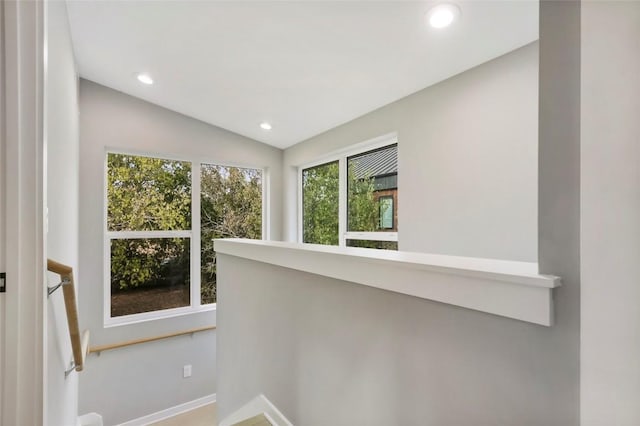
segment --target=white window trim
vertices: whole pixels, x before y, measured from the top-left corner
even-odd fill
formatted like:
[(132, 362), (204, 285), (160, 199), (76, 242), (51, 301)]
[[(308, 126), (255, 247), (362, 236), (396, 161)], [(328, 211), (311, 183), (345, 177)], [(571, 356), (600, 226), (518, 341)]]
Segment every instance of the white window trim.
[(344, 234), (345, 240), (359, 240), (382, 241), (398, 241), (397, 232), (386, 232), (382, 231), (380, 232), (345, 232)]
[(157, 238), (192, 238), (193, 232), (192, 230), (169, 230), (167, 231), (107, 231), (107, 236), (110, 239), (134, 239)]
[[(200, 249), (201, 245), (200, 224), (200, 172), (202, 165), (213, 165), (223, 167), (231, 167), (260, 170), (262, 174), (262, 239), (268, 239), (270, 235), (270, 216), (269, 207), (270, 179), (269, 168), (262, 166), (230, 162), (222, 160), (190, 156), (119, 149), (107, 147), (104, 152), (103, 211), (103, 275), (104, 279), (103, 296), (103, 327), (107, 328), (181, 316), (216, 310), (217, 304), (200, 304), (200, 264), (201, 258)], [(172, 161), (182, 161), (191, 163), (192, 170), (191, 185), (191, 230), (154, 231), (108, 231), (107, 225), (108, 205), (108, 193), (107, 189), (108, 173), (108, 154), (117, 154), (148, 157)], [(131, 239), (134, 238), (190, 238), (190, 305), (182, 307), (111, 317), (111, 301), (110, 240), (115, 239)]]
[(353, 239), (377, 241), (398, 241), (398, 232), (347, 232), (347, 158), (353, 156), (398, 143), (398, 137), (396, 131), (332, 152), (313, 161), (298, 165), (297, 170), (297, 190), (298, 194), (297, 201), (297, 243), (304, 243), (303, 216), (303, 170), (333, 162), (338, 161), (339, 173), (339, 203), (338, 207), (339, 221), (338, 231), (339, 237), (339, 247), (346, 247), (346, 242)]

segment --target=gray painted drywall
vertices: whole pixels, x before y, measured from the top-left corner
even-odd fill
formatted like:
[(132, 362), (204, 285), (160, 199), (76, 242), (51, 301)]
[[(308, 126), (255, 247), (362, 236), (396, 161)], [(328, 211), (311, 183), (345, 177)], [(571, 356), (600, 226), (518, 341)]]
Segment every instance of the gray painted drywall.
[(582, 82), (581, 117), (582, 146), (581, 177), (582, 181), (581, 202), (581, 420), (584, 426), (614, 425), (633, 426), (640, 424), (640, 261), (640, 132), (640, 3), (582, 1)]
[[(91, 355), (86, 371), (82, 372), (80, 383), (80, 405), (82, 413), (97, 412), (103, 415), (105, 426), (113, 425), (171, 408), (182, 403), (189, 402), (215, 393), (216, 385), (215, 361), (216, 357), (216, 331), (208, 331), (177, 337), (168, 340), (152, 342), (123, 349), (103, 352), (99, 356)], [(183, 365), (192, 365), (192, 377), (183, 379)]]
[(221, 420), (261, 392), (295, 424), (308, 426), (321, 425), (350, 426), (355, 425), (452, 426), (475, 425), (561, 426), (576, 425), (574, 392), (578, 385), (567, 378), (566, 347), (559, 340), (561, 328), (540, 326), (284, 268), (221, 254), (218, 260), (219, 287), (218, 330), (218, 416)]
[(296, 167), (317, 159), (333, 151), (392, 132), (398, 132), (399, 146), (399, 246), (400, 250), (537, 262), (537, 231), (538, 43), (533, 43), (405, 98), (285, 150), (284, 161), (285, 185), (284, 236), (287, 241), (296, 241), (297, 196), (296, 185)]
[[(0, 171), (0, 271), (6, 271), (5, 256), (6, 237), (5, 236), (6, 210), (5, 206), (6, 202), (5, 183), (5, 152), (6, 138), (4, 132), (0, 132), (0, 165), (4, 165)], [(5, 75), (4, 31), (0, 31), (0, 72), (0, 128), (5, 129)], [(5, 326), (4, 322), (5, 312), (5, 299), (4, 294), (0, 294), (0, 348), (6, 348), (5, 337)], [(4, 374), (4, 349), (0, 349), (0, 383), (5, 383)], [(3, 414), (4, 406), (4, 386), (0, 386), (0, 423), (4, 417)], [(0, 22), (4, 22), (4, 2), (0, 2)]]
[(539, 251), (538, 260), (540, 273), (562, 276), (562, 286), (554, 291), (555, 315), (556, 323), (551, 345), (554, 349), (557, 363), (562, 366), (563, 384), (563, 397), (574, 424), (579, 421), (580, 323), (580, 1), (541, 1), (540, 6), (540, 41), (539, 154), (538, 239)]
[[(555, 298), (556, 324), (548, 328), (373, 289), (327, 278), (227, 256), (219, 257), (218, 410), (221, 419), (259, 393), (264, 393), (296, 424), (505, 425), (579, 425), (579, 354), (580, 312), (579, 209), (580, 5), (576, 2), (542, 2), (540, 22), (540, 165), (537, 161), (537, 136), (525, 161), (504, 146), (484, 154), (523, 166), (498, 175), (526, 194), (527, 211), (522, 213), (514, 198), (502, 197), (505, 228), (527, 235), (517, 242), (452, 226), (452, 221), (442, 216), (429, 216), (426, 206), (440, 210), (441, 206), (428, 204), (430, 194), (446, 190), (454, 171), (434, 163), (433, 185), (413, 166), (429, 161), (428, 150), (414, 147), (420, 140), (399, 126), (402, 116), (426, 133), (432, 125), (446, 136), (452, 126), (463, 127), (471, 121), (453, 117), (474, 117), (471, 107), (480, 105), (461, 101), (481, 92), (487, 100), (498, 87), (508, 91), (536, 89), (536, 95), (508, 97), (511, 101), (487, 106), (510, 112), (526, 99), (537, 110), (537, 67), (537, 43), (472, 70), (399, 102), (403, 108), (395, 104), (285, 151), (285, 171), (288, 179), (296, 165), (346, 144), (347, 139), (359, 141), (397, 130), (400, 142), (400, 189), (413, 195), (399, 220), (418, 238), (439, 242), (419, 243), (400, 231), (401, 249), (537, 261), (539, 232), (541, 272), (562, 275), (563, 283)], [(446, 120), (436, 112), (429, 126), (421, 123), (424, 104), (416, 101), (432, 91), (440, 95), (436, 99), (451, 116)], [(527, 109), (527, 125), (507, 126), (504, 139), (517, 140), (523, 131), (538, 135), (538, 114)], [(433, 227), (445, 227), (452, 243), (442, 242), (410, 220), (419, 216), (433, 218)], [(459, 162), (459, 173), (471, 182), (486, 179), (474, 167), (471, 157), (462, 157), (469, 162)], [(459, 156), (465, 152), (455, 146), (474, 140), (472, 132), (463, 139), (439, 146), (434, 158), (445, 158), (450, 147)], [(464, 190), (451, 199), (449, 212), (471, 207)], [(501, 122), (485, 120), (485, 135), (504, 130)], [(537, 167), (540, 174), (540, 219), (538, 227)], [(474, 226), (488, 226), (484, 220), (467, 217)], [(284, 217), (295, 213), (288, 197)], [(498, 179), (489, 172), (486, 183), (495, 185)], [(519, 220), (507, 216), (512, 212), (520, 212)], [(506, 112), (505, 121), (516, 120)], [(409, 168), (409, 179), (401, 174)], [(446, 98), (453, 94), (458, 103)], [(294, 229), (287, 230), (289, 240)]]
[[(103, 327), (104, 276), (103, 254), (105, 153), (108, 148), (133, 152), (183, 157), (188, 154), (211, 163), (267, 167), (270, 178), (269, 194), (271, 237), (277, 239), (281, 234), (281, 181), (282, 151), (85, 80), (80, 81), (80, 265), (80, 317), (91, 330), (93, 346), (215, 324), (215, 311), (107, 328)], [(103, 414), (106, 426), (139, 417), (214, 393), (216, 389), (215, 358), (215, 332), (207, 332), (192, 338), (178, 338), (90, 357), (80, 380), (80, 413), (94, 411)], [(182, 379), (182, 368), (186, 363), (193, 365), (193, 377)]]
[[(45, 91), (45, 131), (47, 170), (46, 202), (48, 210), (47, 257), (72, 266), (77, 275), (78, 271), (79, 152), (78, 127), (78, 81), (65, 2), (46, 2), (46, 19), (47, 60)], [(46, 379), (45, 422), (49, 426), (75, 425), (78, 412), (78, 373), (73, 373), (65, 379), (64, 373), (72, 358), (68, 327), (62, 291), (58, 290), (47, 301), (47, 338), (46, 358), (47, 374)], [(48, 274), (49, 285), (57, 284), (60, 280), (58, 275)]]

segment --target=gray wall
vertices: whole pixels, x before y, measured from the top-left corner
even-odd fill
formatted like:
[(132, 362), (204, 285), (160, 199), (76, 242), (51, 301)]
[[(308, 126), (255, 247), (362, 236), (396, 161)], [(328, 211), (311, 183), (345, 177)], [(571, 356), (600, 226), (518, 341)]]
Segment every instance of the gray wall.
[[(168, 340), (152, 342), (90, 356), (86, 370), (80, 374), (80, 413), (96, 412), (102, 414), (105, 426), (117, 424), (168, 409), (177, 405), (210, 395), (216, 392), (216, 331), (208, 331), (199, 333), (177, 337)], [(192, 377), (184, 379), (182, 373), (183, 365), (192, 365)], [(152, 330), (148, 336), (164, 333)]]
[(640, 2), (608, 2), (582, 1), (582, 153), (581, 258), (581, 419), (584, 426), (614, 425), (633, 426), (640, 424), (640, 237), (640, 54)]
[[(390, 424), (413, 425), (578, 425), (579, 417), (580, 262), (579, 257), (579, 92), (580, 8), (577, 2), (544, 2), (541, 6), (540, 63), (537, 43), (520, 49), (285, 151), (285, 177), (293, 176), (293, 166), (345, 145), (397, 130), (399, 134), (400, 218), (400, 249), (459, 255), (537, 261), (539, 231), (541, 271), (560, 275), (564, 280), (555, 300), (556, 322), (551, 328), (543, 327), (224, 255), (220, 259), (218, 381), (221, 419), (260, 392), (270, 398), (295, 424), (313, 425)], [(284, 217), (293, 218), (295, 199), (287, 197)], [(540, 90), (540, 143), (538, 147), (538, 86)], [(538, 148), (540, 159), (540, 198), (538, 207)], [(286, 229), (286, 238), (293, 239), (295, 229)]]
[[(271, 189), (269, 198), (271, 235), (275, 240), (281, 236), (281, 164), (282, 151), (87, 81), (80, 80), (80, 263), (82, 267), (79, 278), (80, 287), (81, 319), (92, 331), (92, 345), (106, 344), (215, 324), (215, 311), (107, 328), (103, 324), (104, 280), (103, 271), (105, 151), (109, 148), (151, 154), (176, 155), (194, 155), (203, 160), (221, 164), (263, 166), (269, 168)], [(80, 413), (94, 411), (102, 414), (109, 425), (139, 417), (211, 394), (216, 393), (215, 352), (215, 332), (206, 332), (190, 338), (177, 338), (89, 357), (87, 372), (82, 373), (80, 381)], [(182, 379), (182, 368), (186, 363), (193, 365), (193, 377)]]
[(296, 241), (296, 166), (315, 160), (335, 150), (392, 132), (398, 132), (399, 146), (399, 246), (401, 250), (466, 256), (528, 261), (537, 261), (537, 152), (538, 130), (538, 43), (533, 43), (375, 111), (285, 150), (284, 162), (285, 182), (284, 238), (290, 241)]
[(562, 378), (565, 388), (562, 397), (574, 423), (579, 422), (580, 320), (580, 72), (580, 1), (542, 1), (540, 5), (540, 30), (539, 161), (539, 198), (538, 209), (539, 225), (538, 240), (539, 252), (538, 261), (540, 273), (561, 276), (563, 286), (553, 291), (556, 325), (548, 347), (553, 349), (556, 362), (562, 366)]
[[(6, 139), (4, 132), (0, 132), (0, 164), (3, 166), (0, 172), (0, 270), (6, 271), (5, 251), (6, 241), (6, 233), (5, 229), (6, 217), (6, 210), (5, 206), (6, 202), (5, 181), (6, 168), (4, 167), (6, 155), (5, 151)], [(0, 45), (2, 50), (0, 54), (0, 128), (5, 129), (5, 106), (6, 100), (5, 91), (5, 74), (4, 31), (0, 31)], [(5, 337), (5, 299), (4, 295), (0, 295), (0, 347), (6, 348)], [(4, 372), (4, 350), (0, 348), (0, 382), (5, 383)], [(0, 423), (4, 417), (3, 413), (4, 395), (4, 386), (0, 386)], [(0, 22), (4, 22), (4, 1), (0, 5)]]
[[(78, 131), (78, 82), (65, 3), (61, 2), (46, 2), (48, 56), (45, 92), (45, 130), (47, 169), (47, 185), (46, 200), (48, 211), (47, 257), (72, 266), (77, 275), (78, 267), (79, 150)], [(58, 290), (47, 302), (47, 337), (46, 360), (47, 364), (45, 421), (49, 426), (75, 425), (78, 410), (78, 373), (73, 373), (66, 379), (63, 374), (72, 358), (70, 342), (62, 290)], [(60, 280), (56, 274), (48, 274), (49, 285), (57, 284)]]
[(577, 425), (575, 395), (578, 383), (568, 380), (560, 327), (545, 327), (491, 315), (226, 255), (219, 257), (218, 362), (218, 415), (221, 420), (258, 394), (263, 393), (295, 424), (307, 426), (322, 425), (349, 426), (355, 425), (450, 426), (475, 425), (562, 426)]

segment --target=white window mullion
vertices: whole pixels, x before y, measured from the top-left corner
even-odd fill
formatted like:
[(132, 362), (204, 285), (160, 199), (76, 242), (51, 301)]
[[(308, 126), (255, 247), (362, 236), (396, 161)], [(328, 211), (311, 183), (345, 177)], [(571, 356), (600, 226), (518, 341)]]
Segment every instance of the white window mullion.
[(297, 243), (304, 243), (304, 206), (303, 201), (304, 195), (303, 168), (299, 166), (297, 173), (298, 180), (297, 183), (298, 196), (297, 199), (297, 216), (298, 220), (297, 233)]
[(163, 238), (192, 238), (192, 230), (170, 230), (168, 231), (111, 231), (107, 232), (107, 237), (109, 240), (114, 239), (140, 239)]
[[(111, 239), (108, 235), (104, 240), (104, 247), (103, 245), (104, 253), (103, 265), (104, 283), (104, 294), (105, 296), (103, 302), (103, 316), (104, 324), (106, 324), (110, 321), (111, 317)], [(106, 225), (106, 219), (105, 221), (105, 227)]]
[(303, 225), (303, 206), (304, 208), (303, 199), (303, 169), (300, 167), (297, 168), (296, 201), (296, 216), (297, 218), (296, 237), (295, 241), (298, 243), (303, 243)]
[(191, 263), (190, 267), (191, 285), (190, 291), (191, 299), (191, 306), (200, 306), (201, 302), (200, 292), (201, 294), (201, 215), (201, 181), (201, 164), (195, 161), (192, 165), (192, 226), (191, 250), (190, 257)]
[(271, 240), (271, 230), (270, 221), (271, 217), (270, 210), (270, 198), (271, 189), (270, 185), (271, 179), (271, 171), (267, 168), (261, 169), (262, 204), (262, 222), (261, 231), (262, 229), (261, 238), (264, 240)]
[(345, 156), (339, 158), (339, 213), (339, 246), (346, 246), (347, 218), (347, 161)]

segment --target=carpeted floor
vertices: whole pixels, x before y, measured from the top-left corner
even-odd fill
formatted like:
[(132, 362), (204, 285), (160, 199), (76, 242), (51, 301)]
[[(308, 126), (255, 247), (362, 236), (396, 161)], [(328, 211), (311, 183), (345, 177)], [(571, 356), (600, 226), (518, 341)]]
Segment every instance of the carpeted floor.
[(193, 410), (159, 422), (153, 423), (152, 426), (214, 426), (217, 424), (216, 413), (216, 404), (212, 403)]

